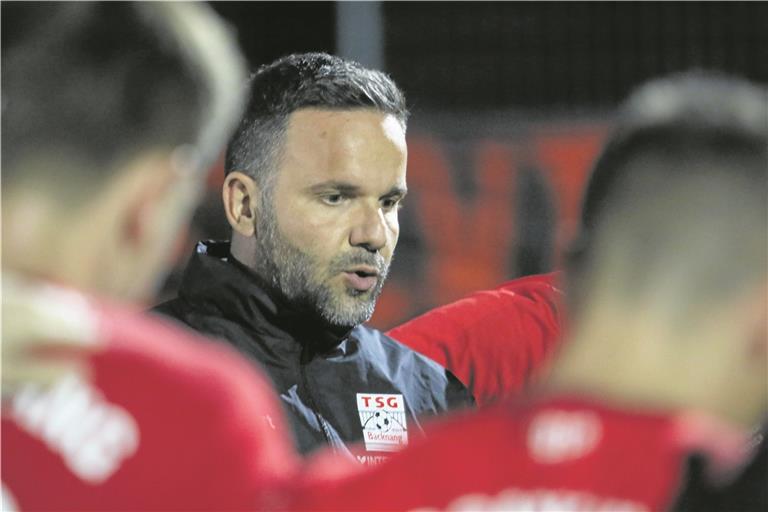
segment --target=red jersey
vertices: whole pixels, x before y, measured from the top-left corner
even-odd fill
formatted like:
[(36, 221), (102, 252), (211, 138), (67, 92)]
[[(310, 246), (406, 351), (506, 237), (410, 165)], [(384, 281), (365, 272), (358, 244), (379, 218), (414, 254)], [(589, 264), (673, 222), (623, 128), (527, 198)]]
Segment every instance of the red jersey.
[(273, 493), (298, 466), (277, 401), (267, 380), (254, 372), (252, 365), (221, 344), (212, 343), (150, 317), (113, 307), (93, 306), (104, 348), (90, 357), (90, 378), (65, 377), (48, 390), (27, 387), (3, 404), (2, 431), (2, 466), (3, 496), (23, 510), (148, 510), (253, 509), (271, 501)]
[[(319, 476), (299, 498), (295, 508), (306, 510), (505, 510), (518, 511), (656, 511), (670, 507), (678, 494), (689, 454), (698, 449), (732, 456), (736, 461), (743, 454), (732, 448), (745, 440), (740, 435), (728, 436), (697, 417), (659, 413), (643, 413), (617, 409), (582, 399), (559, 398), (512, 405), (498, 405), (437, 425), (427, 438), (394, 455), (389, 461), (373, 469), (335, 479)], [(717, 450), (723, 439), (731, 441), (726, 448)]]
[(509, 281), (492, 290), (480, 291), (451, 304), (434, 309), (388, 332), (388, 335), (439, 363), (449, 370), (467, 386), (480, 406), (502, 398), (519, 394), (543, 366), (547, 363), (557, 347), (561, 332), (562, 316), (562, 293), (557, 287), (558, 273), (552, 273), (521, 278)]

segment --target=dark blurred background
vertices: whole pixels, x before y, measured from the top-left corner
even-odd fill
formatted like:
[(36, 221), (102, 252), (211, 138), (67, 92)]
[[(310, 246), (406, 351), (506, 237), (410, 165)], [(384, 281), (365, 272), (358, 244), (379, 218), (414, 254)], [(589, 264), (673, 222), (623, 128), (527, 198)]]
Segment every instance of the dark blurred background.
[[(434, 306), (459, 298), (472, 290), (491, 287), (514, 277), (557, 269), (563, 249), (573, 233), (585, 176), (610, 122), (610, 112), (632, 87), (654, 76), (691, 69), (719, 70), (768, 84), (768, 3), (750, 2), (211, 2), (212, 7), (234, 26), (252, 69), (292, 52), (319, 51), (335, 53), (388, 72), (405, 91), (413, 115), (409, 127), (409, 197), (401, 217), (401, 237), (390, 278), (372, 323), (386, 329)], [(183, 267), (197, 238), (228, 238), (229, 232), (221, 210), (220, 192), (223, 170), (219, 167), (211, 170), (209, 197), (197, 213), (189, 234), (179, 251), (179, 267), (166, 283), (163, 298), (174, 294)]]

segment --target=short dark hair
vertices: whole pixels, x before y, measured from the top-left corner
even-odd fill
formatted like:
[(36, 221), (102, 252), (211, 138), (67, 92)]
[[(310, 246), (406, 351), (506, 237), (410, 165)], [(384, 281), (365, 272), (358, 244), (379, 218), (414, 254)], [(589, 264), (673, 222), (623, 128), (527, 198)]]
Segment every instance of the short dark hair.
[(713, 155), (742, 156), (754, 162), (765, 162), (768, 149), (768, 91), (744, 80), (713, 72), (696, 71), (677, 74), (651, 81), (638, 88), (627, 100), (620, 109), (617, 122), (592, 170), (582, 203), (581, 230), (587, 233), (599, 217), (604, 205), (611, 200), (611, 190), (620, 180), (628, 162), (639, 155), (650, 153), (671, 157), (687, 154), (705, 159)]
[(689, 305), (727, 296), (729, 291), (737, 290), (766, 273), (768, 208), (768, 91), (741, 79), (710, 73), (696, 72), (676, 75), (649, 82), (632, 94), (620, 111), (616, 125), (594, 167), (584, 197), (580, 231), (569, 255), (569, 299), (575, 309), (586, 292), (588, 276), (604, 271), (601, 262), (610, 251), (615, 262), (621, 253), (622, 275), (609, 278), (615, 287), (628, 295), (638, 296), (659, 285), (658, 279), (666, 280), (665, 289), (677, 287), (680, 311)]
[(343, 110), (371, 108), (396, 116), (405, 129), (408, 116), (404, 95), (391, 78), (383, 72), (366, 68), (355, 62), (323, 53), (306, 53), (288, 55), (258, 69), (253, 75), (250, 82), (250, 95), (245, 113), (227, 148), (225, 167), (227, 173), (237, 170), (245, 173), (254, 178), (262, 187), (268, 174), (274, 169), (289, 115), (302, 108), (316, 108), (334, 110)]
[[(63, 158), (77, 160), (77, 170), (89, 173), (88, 180), (107, 177), (116, 165), (149, 148), (193, 145), (203, 152), (219, 151), (231, 132), (242, 104), (237, 98), (244, 77), (242, 61), (234, 39), (206, 6), (121, 2), (49, 3), (2, 4), (2, 87), (3, 179), (12, 179), (31, 170), (18, 167), (27, 158), (45, 158), (54, 163)], [(229, 100), (221, 95), (223, 87), (231, 88)], [(216, 76), (227, 65), (227, 79)], [(56, 171), (50, 165), (45, 172)]]

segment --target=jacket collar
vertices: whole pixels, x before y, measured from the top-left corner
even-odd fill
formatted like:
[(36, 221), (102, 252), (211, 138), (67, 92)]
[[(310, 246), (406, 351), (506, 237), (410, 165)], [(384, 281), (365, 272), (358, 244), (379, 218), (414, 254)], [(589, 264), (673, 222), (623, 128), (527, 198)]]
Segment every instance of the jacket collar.
[(310, 353), (324, 353), (330, 351), (347, 338), (351, 329), (332, 327), (314, 311), (302, 310), (291, 305), (285, 297), (247, 267), (231, 256), (229, 242), (203, 241), (198, 243), (182, 279), (179, 295), (187, 301), (208, 311), (213, 309), (223, 317), (265, 336), (263, 342), (269, 344), (273, 337), (280, 345), (289, 341), (308, 349)]

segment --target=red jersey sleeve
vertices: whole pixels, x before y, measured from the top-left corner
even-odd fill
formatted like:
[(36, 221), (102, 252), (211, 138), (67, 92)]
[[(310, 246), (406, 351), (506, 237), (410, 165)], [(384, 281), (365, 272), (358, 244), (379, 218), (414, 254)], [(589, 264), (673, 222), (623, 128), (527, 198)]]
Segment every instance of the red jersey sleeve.
[(390, 336), (439, 363), (456, 375), (471, 391), (479, 405), (490, 403), (502, 397), (518, 394), (548, 360), (555, 349), (560, 338), (562, 320), (562, 292), (557, 288), (558, 273), (550, 273), (511, 280), (493, 289), (474, 293), (456, 302), (432, 310), (388, 332)]

